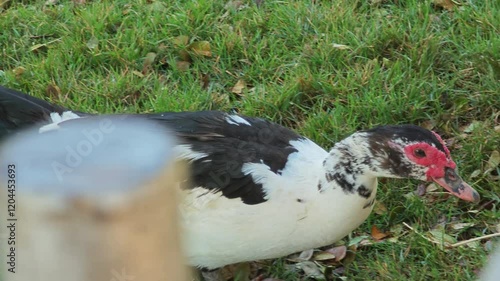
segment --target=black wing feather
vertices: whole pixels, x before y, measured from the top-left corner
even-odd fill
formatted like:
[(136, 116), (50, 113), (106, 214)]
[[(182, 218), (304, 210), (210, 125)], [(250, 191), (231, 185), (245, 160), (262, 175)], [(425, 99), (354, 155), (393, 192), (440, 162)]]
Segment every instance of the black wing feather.
[(193, 161), (191, 169), (192, 171), (193, 187), (201, 186), (210, 190), (220, 190), (225, 197), (232, 198), (240, 198), (245, 204), (257, 204), (266, 201), (264, 192), (261, 184), (255, 183), (251, 175), (246, 175), (242, 172), (242, 168), (245, 163), (262, 163), (268, 165), (273, 173), (279, 173), (285, 166), (289, 155), (297, 150), (290, 145), (290, 141), (302, 138), (301, 136), (290, 130), (279, 125), (262, 119), (239, 116), (252, 125), (238, 124), (231, 124), (227, 122), (228, 114), (216, 111), (202, 111), (200, 112), (186, 112), (157, 114), (149, 115), (150, 119), (156, 120), (167, 126), (175, 132), (183, 144), (189, 144), (194, 151), (205, 153), (207, 157)]
[(0, 137), (3, 137), (12, 132), (40, 122), (50, 120), (50, 113), (55, 112), (61, 113), (66, 110), (65, 108), (51, 104), (45, 101), (11, 89), (0, 86)]

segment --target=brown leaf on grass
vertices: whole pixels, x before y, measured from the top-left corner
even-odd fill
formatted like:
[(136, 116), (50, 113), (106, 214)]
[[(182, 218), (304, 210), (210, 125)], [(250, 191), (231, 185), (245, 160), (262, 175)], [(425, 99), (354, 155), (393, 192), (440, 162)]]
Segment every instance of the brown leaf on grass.
[(132, 73), (133, 74), (141, 78), (145, 77), (144, 76), (144, 74), (143, 73), (136, 70), (132, 71)]
[(177, 69), (180, 71), (185, 71), (189, 70), (190, 64), (190, 62), (184, 61), (177, 61), (176, 64)]
[(474, 226), (474, 223), (455, 223), (451, 224), (451, 227), (455, 230), (459, 230), (470, 227)]
[(250, 263), (246, 262), (242, 263), (239, 263), (236, 268), (235, 272), (233, 274), (234, 280), (250, 280), (251, 270)]
[(26, 70), (24, 67), (20, 66), (19, 66), (13, 69), (14, 76), (15, 75), (17, 77), (19, 77), (23, 75)]
[(491, 154), (486, 165), (486, 169), (484, 173), (485, 174), (487, 174), (496, 169), (500, 164), (500, 152), (496, 150), (494, 150)]
[(46, 93), (49, 97), (53, 98), (58, 97), (61, 95), (61, 91), (59, 87), (57, 85), (53, 84), (49, 84), (46, 89)]
[(342, 246), (339, 246), (327, 249), (323, 252), (331, 253), (330, 254), (334, 255), (335, 259), (336, 262), (340, 261), (345, 258), (347, 251), (347, 247), (344, 245), (340, 245)]
[(325, 251), (322, 251), (313, 256), (313, 260), (316, 261), (334, 260), (337, 257), (333, 254)]
[(442, 249), (444, 248), (442, 247), (448, 247), (453, 244), (457, 242), (456, 239), (449, 235), (443, 232), (445, 230), (435, 229), (428, 232), (427, 237), (428, 237)]
[(433, 4), (444, 9), (451, 11), (453, 11), (454, 7), (457, 6), (457, 3), (452, 0), (433, 0)]
[(393, 238), (398, 236), (402, 234), (403, 232), (403, 226), (402, 224), (399, 224), (392, 226), (390, 229), (391, 236), (393, 236)]
[(223, 7), (226, 9), (233, 9), (238, 10), (243, 6), (244, 2), (240, 0), (234, 0), (227, 2), (225, 6)]
[[(122, 98), (122, 100), (123, 104), (127, 105), (136, 104), (141, 96), (141, 91), (139, 90), (133, 90), (129, 92)], [(139, 72), (137, 72), (137, 73), (143, 75)]]
[(314, 249), (310, 249), (301, 252), (297, 254), (293, 254), (287, 257), (287, 260), (294, 263), (298, 263), (304, 261), (310, 260), (312, 257), (314, 253)]
[(353, 245), (348, 247), (348, 250), (345, 257), (342, 261), (342, 264), (345, 266), (351, 263), (355, 260), (355, 256), (357, 251), (357, 246), (355, 245)]
[(168, 12), (166, 5), (168, 5), (168, 2), (158, 1), (154, 1), (150, 0), (151, 4), (150, 2), (149, 10), (156, 13), (164, 13)]
[(310, 278), (317, 279), (324, 279), (324, 276), (317, 264), (311, 261), (304, 261), (299, 263), (298, 264), (297, 262), (296, 267), (300, 269), (304, 272), (305, 276)]
[(379, 215), (383, 215), (383, 214), (387, 213), (387, 208), (384, 204), (379, 201), (377, 201), (376, 200), (375, 205), (373, 209), (373, 212)]
[(143, 63), (142, 74), (146, 75), (147, 74), (152, 70), (152, 66), (156, 57), (156, 53), (152, 52), (151, 52), (146, 55), (146, 56)]
[(362, 236), (357, 236), (349, 240), (348, 244), (348, 248), (349, 247), (353, 246), (356, 247), (363, 241), (370, 237), (366, 235), (360, 235)]
[(471, 173), (469, 177), (471, 178), (475, 178), (479, 176), (481, 174), (481, 170), (479, 169), (474, 170), (472, 173)]
[(0, 0), (0, 12), (4, 9), (6, 9), (9, 5), (11, 0)]
[(238, 95), (242, 94), (243, 89), (247, 88), (246, 87), (246, 82), (244, 80), (240, 79), (241, 80), (238, 80), (236, 84), (231, 88), (231, 92), (234, 93)]
[(263, 4), (264, 0), (254, 0), (255, 3), (258, 8)]
[(47, 49), (47, 45), (45, 44), (36, 44), (31, 47), (30, 46), (30, 51), (32, 51), (36, 53), (39, 51), (42, 51)]
[(76, 5), (84, 5), (88, 2), (85, 0), (73, 0), (73, 3)]
[(209, 74), (206, 73), (202, 75), (200, 80), (202, 89), (206, 90), (209, 87), (210, 83), (210, 78)]
[(425, 120), (427, 121), (423, 121), (420, 125), (420, 126), (429, 130), (433, 130), (436, 125), (436, 122), (432, 120)]
[(390, 235), (390, 233), (386, 233), (379, 230), (376, 226), (377, 225), (372, 225), (371, 231), (371, 235), (375, 240), (379, 241)]
[(193, 51), (196, 55), (207, 56), (205, 57), (210, 57), (212, 56), (210, 44), (208, 41), (196, 41), (198, 42), (194, 42), (189, 45), (189, 50)]
[(335, 49), (342, 50), (350, 49), (350, 47), (346, 45), (342, 44), (332, 43), (332, 47)]
[(462, 128), (462, 132), (467, 133), (472, 133), (474, 130), (479, 129), (483, 127), (483, 122), (479, 121), (472, 121), (470, 124)]
[(189, 41), (189, 37), (185, 35), (180, 35), (176, 37), (175, 37), (172, 42), (173, 42), (174, 46), (177, 47), (187, 46)]
[(232, 264), (221, 268), (220, 272), (222, 276), (221, 280), (240, 280), (245, 281), (243, 280), (261, 281), (265, 277), (257, 274), (262, 268), (263, 264), (259, 262), (241, 262), (243, 263)]
[(188, 62), (192, 62), (191, 56), (190, 55), (188, 51), (184, 49), (180, 50), (179, 49), (178, 53), (180, 60)]
[(426, 187), (426, 193), (433, 192), (439, 189), (436, 185), (437, 184), (432, 183), (430, 184)]

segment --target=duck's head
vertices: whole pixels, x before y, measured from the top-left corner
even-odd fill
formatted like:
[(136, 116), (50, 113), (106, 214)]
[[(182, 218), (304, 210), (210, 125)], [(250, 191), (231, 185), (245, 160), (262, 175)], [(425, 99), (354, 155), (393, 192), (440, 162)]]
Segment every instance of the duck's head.
[(440, 136), (434, 132), (414, 125), (398, 125), (396, 126), (384, 126), (378, 127), (368, 130), (370, 150), (379, 163), (381, 169), (395, 177), (408, 177), (426, 181), (432, 181), (438, 184), (457, 197), (464, 200), (469, 201), (478, 202), (480, 198), (479, 194), (458, 175), (457, 166), (451, 157), (448, 149)]

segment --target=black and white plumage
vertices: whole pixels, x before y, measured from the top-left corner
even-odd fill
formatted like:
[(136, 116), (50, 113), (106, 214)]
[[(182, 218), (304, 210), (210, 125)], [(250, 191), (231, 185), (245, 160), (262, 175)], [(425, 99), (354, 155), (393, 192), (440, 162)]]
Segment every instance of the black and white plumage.
[[(456, 167), (445, 144), (438, 135), (428, 130), (412, 125), (384, 126), (357, 132), (335, 144), (330, 151), (326, 151), (310, 140), (274, 123), (261, 119), (214, 111), (204, 111), (140, 115), (171, 129), (180, 140), (175, 149), (177, 157), (188, 161), (191, 167), (192, 185), (184, 191), (185, 197), (180, 207), (184, 231), (185, 251), (191, 265), (211, 269), (238, 262), (280, 257), (303, 250), (328, 245), (342, 238), (361, 224), (371, 212), (376, 194), (378, 177), (411, 178), (427, 181), (434, 181), (459, 198), (469, 201), (479, 201), (479, 194), (457, 176)], [(12, 133), (24, 126), (42, 123), (40, 133), (52, 130), (81, 117), (79, 113), (74, 113), (0, 86), (0, 132)]]

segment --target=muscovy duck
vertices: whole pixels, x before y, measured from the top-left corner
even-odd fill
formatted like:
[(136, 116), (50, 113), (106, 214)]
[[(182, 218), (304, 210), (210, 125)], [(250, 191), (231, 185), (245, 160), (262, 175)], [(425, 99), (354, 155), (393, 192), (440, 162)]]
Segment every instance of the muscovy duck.
[[(368, 217), (374, 206), (378, 177), (409, 178), (435, 182), (457, 197), (467, 201), (479, 202), (479, 194), (459, 177), (456, 165), (442, 139), (436, 133), (414, 125), (398, 125), (382, 126), (357, 132), (334, 144), (330, 151), (325, 150), (307, 138), (279, 125), (263, 119), (215, 111), (175, 112), (139, 115), (167, 127), (175, 133), (179, 142), (175, 148), (176, 156), (189, 162), (191, 170), (191, 184), (184, 191), (185, 197), (180, 207), (184, 232), (185, 252), (191, 265), (211, 270), (233, 263), (280, 257), (304, 250), (328, 245), (339, 240), (356, 228)], [(83, 113), (72, 112), (64, 108), (7, 88), (0, 87), (0, 135), (10, 134), (26, 126), (41, 124), (40, 133), (54, 130), (87, 115)]]

